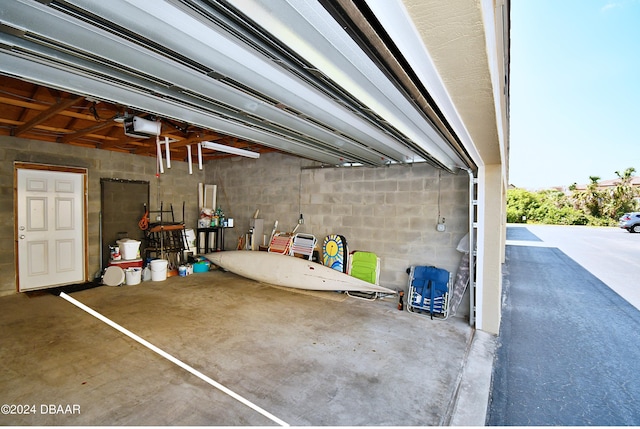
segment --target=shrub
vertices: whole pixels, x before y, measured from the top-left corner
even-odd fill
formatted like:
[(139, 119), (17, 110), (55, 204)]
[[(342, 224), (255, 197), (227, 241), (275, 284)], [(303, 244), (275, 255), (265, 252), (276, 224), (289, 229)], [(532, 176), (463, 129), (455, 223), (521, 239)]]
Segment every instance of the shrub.
[(564, 225), (578, 225), (611, 226), (615, 225), (615, 221), (610, 218), (594, 216), (586, 213), (574, 207), (574, 202), (562, 192), (554, 190), (549, 190), (534, 192), (518, 189), (513, 189), (508, 191), (507, 203), (507, 222), (512, 223), (534, 223)]

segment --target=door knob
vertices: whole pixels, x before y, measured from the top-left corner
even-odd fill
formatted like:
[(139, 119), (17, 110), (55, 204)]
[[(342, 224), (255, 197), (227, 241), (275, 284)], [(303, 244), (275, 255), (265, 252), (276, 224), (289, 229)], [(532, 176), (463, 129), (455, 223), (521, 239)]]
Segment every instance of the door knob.
[(19, 236), (20, 239), (24, 239), (25, 237), (25, 235), (23, 234)]

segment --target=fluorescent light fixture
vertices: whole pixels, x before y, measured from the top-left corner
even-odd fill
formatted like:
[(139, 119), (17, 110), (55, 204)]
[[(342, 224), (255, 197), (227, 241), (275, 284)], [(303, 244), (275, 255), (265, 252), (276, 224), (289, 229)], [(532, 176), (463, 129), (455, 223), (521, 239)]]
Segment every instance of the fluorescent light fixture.
[(202, 147), (218, 151), (227, 153), (256, 159), (259, 158), (260, 154), (256, 152), (240, 149), (233, 147), (206, 141), (201, 142)]

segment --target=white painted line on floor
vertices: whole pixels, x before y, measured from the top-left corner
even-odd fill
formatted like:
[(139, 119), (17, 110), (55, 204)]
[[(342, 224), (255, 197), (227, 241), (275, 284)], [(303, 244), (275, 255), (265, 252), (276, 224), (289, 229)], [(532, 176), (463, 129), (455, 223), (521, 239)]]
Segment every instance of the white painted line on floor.
[(249, 407), (278, 424), (287, 427), (291, 425), (269, 413), (265, 410), (207, 376), (176, 358), (111, 320), (61, 291), (60, 297), (97, 318), (117, 330), (144, 346), (177, 365), (186, 370), (197, 377)]

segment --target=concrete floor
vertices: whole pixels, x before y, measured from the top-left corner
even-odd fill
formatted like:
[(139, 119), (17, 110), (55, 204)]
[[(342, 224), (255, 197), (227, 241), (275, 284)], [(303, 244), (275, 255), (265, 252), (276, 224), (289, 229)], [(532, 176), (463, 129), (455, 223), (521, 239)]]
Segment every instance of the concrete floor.
[[(472, 373), (466, 382), (464, 372), (466, 361), (481, 362), (470, 357), (477, 336), (465, 320), (455, 317), (443, 322), (397, 310), (396, 297), (370, 302), (331, 292), (309, 292), (268, 286), (220, 270), (129, 286), (113, 287), (103, 286), (68, 294), (285, 422), (295, 426), (421, 426), (484, 423), (488, 383), (480, 387), (480, 401), (458, 397), (479, 377)], [(28, 405), (30, 414), (0, 414), (0, 425), (216, 425), (269, 426), (276, 423), (56, 295), (44, 292), (0, 297), (0, 325), (3, 331), (0, 352), (0, 404)], [(457, 406), (472, 403), (483, 415), (472, 415), (470, 420), (455, 416)], [(486, 368), (490, 377), (492, 356), (491, 339), (483, 350)], [(72, 413), (52, 413), (49, 404), (55, 409)]]

